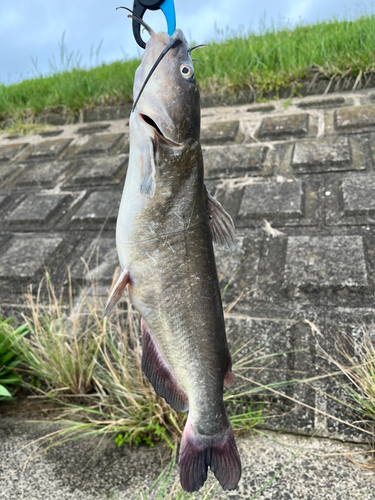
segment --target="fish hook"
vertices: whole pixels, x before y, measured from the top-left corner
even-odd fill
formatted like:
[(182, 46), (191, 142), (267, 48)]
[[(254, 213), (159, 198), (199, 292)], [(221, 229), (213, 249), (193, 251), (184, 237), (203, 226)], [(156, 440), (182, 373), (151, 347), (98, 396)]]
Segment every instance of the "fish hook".
[(132, 19), (140, 24), (147, 30), (150, 35), (154, 34), (154, 32), (150, 26), (142, 19), (134, 14), (135, 13), (128, 8), (121, 6), (119, 7), (117, 7), (116, 10), (121, 9), (123, 9), (128, 11), (132, 14), (127, 16), (127, 17)]

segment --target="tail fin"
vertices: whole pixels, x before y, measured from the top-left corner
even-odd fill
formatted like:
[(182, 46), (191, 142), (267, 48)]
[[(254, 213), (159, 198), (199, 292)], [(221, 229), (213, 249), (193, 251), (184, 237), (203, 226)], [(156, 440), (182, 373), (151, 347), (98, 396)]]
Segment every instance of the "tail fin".
[(232, 490), (236, 488), (241, 476), (241, 463), (235, 442), (232, 429), (230, 425), (223, 433), (212, 438), (201, 436), (195, 433), (188, 418), (182, 438), (180, 450), (179, 464), (180, 470), (180, 481), (183, 489), (188, 492), (198, 491), (203, 485), (207, 478), (207, 470), (209, 465), (224, 490)]

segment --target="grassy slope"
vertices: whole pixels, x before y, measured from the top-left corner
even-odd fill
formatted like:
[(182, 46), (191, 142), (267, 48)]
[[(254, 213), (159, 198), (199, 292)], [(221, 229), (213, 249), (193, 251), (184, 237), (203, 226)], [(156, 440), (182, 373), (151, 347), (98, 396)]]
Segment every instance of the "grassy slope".
[[(356, 77), (361, 73), (375, 72), (375, 15), (361, 17), (353, 21), (330, 21), (307, 26), (298, 26), (293, 29), (269, 30), (260, 35), (249, 34), (234, 37), (220, 43), (213, 43), (215, 51), (207, 48), (195, 51), (194, 55), (205, 63), (204, 67), (196, 63), (196, 74), (202, 93), (237, 92), (242, 89), (253, 88), (258, 91), (260, 96), (267, 91), (300, 83), (313, 70), (326, 77), (349, 75)], [(83, 108), (107, 104), (118, 104), (128, 102), (132, 99), (133, 75), (140, 60), (132, 60), (125, 62), (117, 62), (87, 70), (80, 69), (59, 73), (49, 77), (42, 77), (7, 86), (0, 84), (0, 116), (16, 117), (39, 113), (43, 110), (65, 108), (73, 112)]]

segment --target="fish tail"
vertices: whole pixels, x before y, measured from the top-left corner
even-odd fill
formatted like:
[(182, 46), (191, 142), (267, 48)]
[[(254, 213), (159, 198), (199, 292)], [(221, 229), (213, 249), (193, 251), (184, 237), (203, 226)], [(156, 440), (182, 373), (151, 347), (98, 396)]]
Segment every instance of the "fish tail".
[(234, 438), (233, 432), (229, 422), (227, 428), (219, 435), (215, 435), (213, 438), (197, 434), (194, 430), (189, 418), (182, 437), (180, 451), (179, 461), (180, 473), (180, 481), (182, 486), (185, 491), (190, 492), (198, 491), (203, 485), (207, 478), (207, 471), (209, 466), (224, 490), (233, 490), (236, 488), (241, 476), (241, 462)]

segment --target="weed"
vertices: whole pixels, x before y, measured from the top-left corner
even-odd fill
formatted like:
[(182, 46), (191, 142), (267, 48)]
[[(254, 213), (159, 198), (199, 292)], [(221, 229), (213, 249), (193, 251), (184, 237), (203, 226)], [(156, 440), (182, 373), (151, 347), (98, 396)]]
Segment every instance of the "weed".
[[(366, 86), (375, 70), (375, 54), (373, 48), (375, 32), (375, 15), (364, 15), (355, 20), (335, 20), (309, 25), (299, 24), (293, 28), (287, 25), (262, 29), (260, 34), (240, 32), (223, 34), (224, 38), (211, 43), (217, 50), (204, 50), (200, 56), (205, 65), (196, 67), (196, 76), (202, 94), (223, 94), (232, 99), (244, 92), (251, 92), (255, 100), (262, 101), (272, 93), (277, 97), (281, 88), (292, 88), (296, 92), (304, 81), (327, 80), (327, 90), (341, 83), (346, 90), (350, 87), (359, 88)], [(42, 76), (11, 85), (0, 85), (0, 118), (20, 118), (49, 110), (53, 111), (62, 108), (73, 113), (85, 108), (104, 105), (118, 105), (131, 101), (135, 69), (140, 64), (138, 59), (99, 65), (89, 70), (81, 68), (80, 54), (69, 52), (63, 37), (60, 47), (59, 64), (55, 58), (51, 59), (51, 70), (58, 72), (50, 76)]]
[(41, 124), (33, 123), (19, 119), (14, 121), (11, 125), (4, 128), (2, 132), (4, 133), (22, 135), (27, 135), (36, 134), (44, 131), (48, 128), (46, 124)]
[(362, 422), (374, 432), (375, 426), (375, 347), (366, 328), (362, 327), (363, 341), (355, 343), (351, 338), (345, 335), (338, 346), (338, 358), (330, 356), (323, 351), (323, 356), (333, 363), (345, 377), (347, 383), (343, 384), (339, 382), (349, 399), (345, 401), (336, 400), (344, 405), (359, 416)]
[[(14, 343), (24, 335), (26, 334), (26, 329), (22, 327), (14, 331), (10, 325), (11, 319), (9, 318), (4, 321), (0, 315), (0, 399), (3, 397), (11, 397), (12, 395), (9, 390), (9, 386), (16, 386), (21, 384), (21, 378), (15, 371), (21, 360), (14, 351)], [(10, 331), (14, 332), (14, 336), (9, 336), (8, 333)]]
[(73, 435), (104, 434), (115, 434), (118, 446), (127, 443), (152, 445), (157, 441), (163, 440), (173, 449), (176, 437), (182, 434), (185, 415), (174, 412), (164, 400), (159, 398), (143, 374), (141, 364), (141, 347), (138, 333), (140, 329), (139, 319), (132, 310), (128, 299), (124, 299), (122, 308), (118, 308), (111, 318), (102, 320), (103, 304), (91, 295), (89, 289), (74, 305), (72, 287), (69, 283), (70, 307), (64, 307), (62, 294), (58, 297), (47, 274), (42, 286), (47, 292), (47, 303), (40, 302), (41, 288), (37, 298), (29, 295), (29, 314), (25, 318), (29, 335), (16, 344), (17, 354), (22, 357), (25, 369), (32, 378), (27, 387), (39, 396), (51, 398), (65, 406), (59, 415), (60, 419), (75, 419), (59, 436), (62, 440), (71, 439)]
[(282, 105), (285, 110), (287, 110), (287, 108), (291, 105), (292, 101), (292, 99), (290, 98), (285, 100), (284, 101)]
[[(43, 286), (47, 291), (48, 302), (41, 304), (41, 288), (36, 299), (29, 295), (29, 314), (26, 318), (26, 327), (30, 333), (17, 344), (17, 352), (23, 359), (31, 379), (27, 386), (39, 397), (50, 398), (64, 405), (59, 414), (59, 420), (70, 421), (58, 436), (59, 442), (95, 434), (112, 434), (118, 446), (125, 444), (146, 444), (151, 447), (158, 441), (164, 441), (172, 450), (181, 436), (186, 420), (186, 414), (174, 411), (163, 399), (158, 396), (144, 375), (141, 367), (140, 318), (132, 309), (128, 297), (124, 297), (120, 306), (110, 318), (101, 319), (103, 305), (96, 297), (93, 287), (81, 292), (81, 298), (74, 303), (71, 283), (69, 287), (70, 305), (64, 308), (62, 296), (58, 298), (47, 273)], [(224, 398), (228, 408), (229, 417), (236, 434), (247, 432), (263, 422), (263, 404), (255, 406), (250, 401), (251, 394), (259, 391), (241, 378), (251, 367), (265, 358), (260, 355), (260, 347), (254, 352), (241, 355), (241, 348), (233, 353), (233, 369), (239, 381), (235, 388), (225, 393)]]
[(38, 301), (34, 301), (30, 294), (28, 298), (30, 315), (26, 319), (26, 327), (29, 332), (28, 337), (24, 337), (16, 346), (19, 355), (27, 366), (31, 376), (42, 381), (47, 392), (62, 393), (69, 395), (83, 395), (92, 391), (93, 385), (93, 371), (97, 358), (103, 336), (106, 332), (101, 327), (99, 316), (95, 314), (89, 318), (85, 314), (81, 316), (78, 322), (74, 316), (67, 317), (62, 300), (62, 296), (58, 298), (47, 273), (46, 277), (48, 297), (48, 305), (43, 305)]

